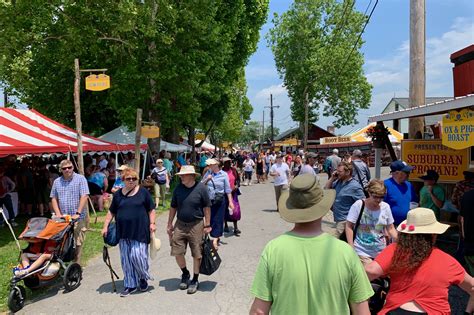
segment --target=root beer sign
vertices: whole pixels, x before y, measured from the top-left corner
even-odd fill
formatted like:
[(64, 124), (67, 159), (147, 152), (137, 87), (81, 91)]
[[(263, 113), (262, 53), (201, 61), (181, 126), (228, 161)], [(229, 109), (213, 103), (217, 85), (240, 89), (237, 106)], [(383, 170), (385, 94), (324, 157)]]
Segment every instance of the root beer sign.
[(435, 140), (402, 140), (402, 160), (406, 162), (414, 168), (410, 176), (410, 180), (419, 180), (418, 177), (423, 176), (426, 171), (430, 169), (434, 170), (440, 175), (439, 182), (456, 182), (464, 179), (463, 172), (464, 171), (469, 168), (469, 149), (457, 150), (447, 147), (442, 144), (442, 139), (437, 139)]

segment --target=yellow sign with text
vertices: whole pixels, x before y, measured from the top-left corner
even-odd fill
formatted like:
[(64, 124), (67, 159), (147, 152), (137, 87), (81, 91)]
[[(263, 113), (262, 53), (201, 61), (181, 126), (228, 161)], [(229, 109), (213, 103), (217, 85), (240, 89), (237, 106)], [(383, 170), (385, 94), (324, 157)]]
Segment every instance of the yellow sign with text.
[(323, 144), (343, 143), (351, 142), (352, 140), (350, 136), (339, 136), (337, 137), (324, 137), (320, 139), (320, 143)]
[(195, 140), (205, 140), (205, 134), (201, 133), (197, 133), (196, 135), (195, 133)]
[(474, 111), (469, 109), (464, 109), (460, 111), (451, 111), (443, 116), (442, 135), (442, 143), (446, 146), (455, 149), (464, 149), (469, 147), (474, 146)]
[(86, 90), (96, 91), (100, 91), (105, 90), (110, 88), (110, 77), (104, 74), (92, 74), (94, 75), (90, 75), (85, 78), (86, 86)]
[(157, 126), (142, 126), (141, 129), (141, 136), (147, 138), (158, 138), (160, 135), (160, 128)]
[(447, 147), (443, 145), (441, 139), (433, 140), (402, 140), (401, 146), (402, 160), (409, 164), (413, 169), (410, 176), (410, 180), (421, 181), (419, 177), (424, 175), (427, 170), (434, 170), (440, 175), (439, 182), (457, 182), (464, 179), (463, 172), (469, 168), (470, 159), (469, 158), (469, 149), (457, 150)]

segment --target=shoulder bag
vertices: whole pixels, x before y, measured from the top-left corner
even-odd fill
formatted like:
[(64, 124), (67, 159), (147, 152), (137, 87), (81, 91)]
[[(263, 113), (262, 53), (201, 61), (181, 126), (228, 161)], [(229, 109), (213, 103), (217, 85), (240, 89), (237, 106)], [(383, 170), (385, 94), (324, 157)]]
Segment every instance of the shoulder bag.
[[(117, 234), (117, 229), (116, 225), (115, 214), (114, 216), (108, 225), (108, 228), (106, 236), (104, 236), (104, 243), (110, 246), (116, 246), (119, 242), (119, 238)], [(125, 196), (120, 199), (119, 204), (117, 208), (117, 212), (120, 207), (124, 199), (128, 197), (128, 195), (135, 189), (131, 190), (125, 194)]]
[(211, 203), (213, 206), (216, 205), (220, 205), (224, 200), (225, 193), (220, 193), (216, 192), (216, 187), (214, 183), (213, 179), (210, 180), (213, 186), (214, 192), (214, 197), (211, 201)]
[(363, 190), (364, 194), (368, 199), (369, 195), (367, 190), (365, 186), (364, 188), (363, 182), (361, 178), (360, 171), (357, 165), (352, 161), (351, 162), (353, 166), (353, 167), (357, 174), (359, 182)]
[[(362, 204), (360, 212), (357, 220), (353, 230), (353, 238), (354, 236), (353, 242), (355, 239), (356, 234), (358, 227), (359, 227), (362, 215), (365, 208), (365, 202), (366, 201), (362, 200)], [(344, 231), (339, 238), (341, 240), (345, 242), (347, 242), (347, 236), (344, 229)]]

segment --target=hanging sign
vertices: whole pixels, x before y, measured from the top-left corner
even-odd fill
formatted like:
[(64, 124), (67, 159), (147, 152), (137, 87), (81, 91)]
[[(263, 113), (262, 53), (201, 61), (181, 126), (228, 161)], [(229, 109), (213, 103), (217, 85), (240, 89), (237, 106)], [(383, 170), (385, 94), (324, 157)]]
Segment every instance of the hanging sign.
[(469, 156), (469, 149), (456, 150), (448, 147), (442, 144), (441, 139), (427, 140), (413, 140), (402, 140), (401, 145), (402, 160), (409, 164), (413, 169), (410, 175), (410, 180), (421, 181), (419, 177), (424, 175), (427, 170), (434, 170), (440, 175), (439, 182), (457, 182), (464, 179), (463, 172), (469, 168), (470, 159)]
[(96, 91), (100, 91), (105, 90), (110, 88), (110, 77), (104, 74), (91, 74), (85, 78), (86, 88), (86, 90)]
[(195, 136), (195, 140), (205, 140), (205, 134), (201, 133), (196, 133)]
[(158, 138), (160, 135), (160, 128), (157, 126), (142, 126), (141, 129), (141, 136), (147, 138)]
[(451, 111), (443, 116), (442, 129), (442, 144), (448, 147), (459, 150), (474, 146), (474, 111), (469, 109), (464, 109), (460, 111)]

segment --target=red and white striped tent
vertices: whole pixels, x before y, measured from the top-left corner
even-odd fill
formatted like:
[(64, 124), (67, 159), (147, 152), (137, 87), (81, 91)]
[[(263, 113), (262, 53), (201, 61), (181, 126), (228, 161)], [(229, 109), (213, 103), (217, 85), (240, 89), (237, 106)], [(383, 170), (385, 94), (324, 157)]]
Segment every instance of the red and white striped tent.
[[(77, 135), (76, 131), (61, 124), (45, 116), (34, 110), (30, 110), (7, 108), (0, 108), (0, 156), (5, 156), (11, 154), (19, 155), (24, 154), (62, 153), (77, 152)], [(83, 146), (83, 152), (111, 152), (134, 151), (134, 144), (116, 144), (102, 140), (83, 134), (82, 138)], [(142, 145), (142, 149), (146, 149), (146, 145)]]

